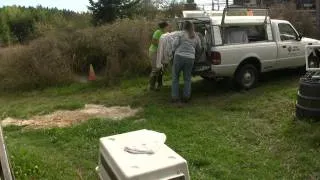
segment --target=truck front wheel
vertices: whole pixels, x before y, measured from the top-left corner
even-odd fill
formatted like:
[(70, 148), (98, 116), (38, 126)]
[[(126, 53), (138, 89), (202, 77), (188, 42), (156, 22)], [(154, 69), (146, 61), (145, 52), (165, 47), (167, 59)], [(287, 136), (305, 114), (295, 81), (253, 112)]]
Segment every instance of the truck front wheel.
[(242, 89), (249, 89), (253, 88), (256, 84), (257, 83), (259, 74), (257, 69), (254, 65), (250, 64), (246, 64), (242, 66), (240, 66), (235, 75), (235, 80), (237, 85)]

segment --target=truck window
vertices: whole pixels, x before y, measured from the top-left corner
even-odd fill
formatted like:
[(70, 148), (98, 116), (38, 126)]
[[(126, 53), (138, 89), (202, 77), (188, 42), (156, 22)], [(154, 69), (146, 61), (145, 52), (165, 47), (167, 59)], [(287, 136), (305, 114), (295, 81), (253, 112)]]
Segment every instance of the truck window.
[(248, 37), (249, 43), (252, 42), (266, 41), (268, 40), (267, 33), (265, 27), (265, 25), (256, 25), (254, 26), (249, 26), (247, 27)]
[(205, 39), (206, 43), (205, 41), (207, 49), (209, 49), (212, 45), (213, 44), (212, 41), (212, 30), (210, 25), (206, 25), (205, 35)]
[(232, 27), (228, 27), (224, 28), (223, 35), (223, 39), (225, 44), (244, 44), (249, 43), (248, 30), (244, 28), (239, 26), (230, 26)]
[(222, 40), (220, 27), (218, 26), (213, 26), (214, 43), (214, 45), (219, 46), (217, 45), (222, 45)]
[(250, 25), (232, 26), (226, 27), (224, 30), (224, 43), (227, 44), (242, 44), (260, 42), (265, 41), (272, 40), (272, 38), (268, 36), (268, 34), (266, 30), (266, 26), (263, 24), (259, 25)]
[(291, 25), (285, 23), (282, 23), (278, 24), (280, 35), (281, 41), (296, 40), (298, 36), (296, 32), (292, 27)]

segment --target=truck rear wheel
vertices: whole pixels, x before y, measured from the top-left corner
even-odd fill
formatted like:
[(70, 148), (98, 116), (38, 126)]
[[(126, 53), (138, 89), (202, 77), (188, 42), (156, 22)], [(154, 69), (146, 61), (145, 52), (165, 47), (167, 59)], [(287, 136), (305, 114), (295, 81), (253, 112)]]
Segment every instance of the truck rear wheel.
[(254, 65), (250, 64), (246, 64), (242, 66), (240, 66), (235, 75), (235, 79), (236, 83), (239, 87), (239, 88), (244, 89), (249, 89), (253, 88), (256, 84), (257, 83), (259, 74), (257, 69)]

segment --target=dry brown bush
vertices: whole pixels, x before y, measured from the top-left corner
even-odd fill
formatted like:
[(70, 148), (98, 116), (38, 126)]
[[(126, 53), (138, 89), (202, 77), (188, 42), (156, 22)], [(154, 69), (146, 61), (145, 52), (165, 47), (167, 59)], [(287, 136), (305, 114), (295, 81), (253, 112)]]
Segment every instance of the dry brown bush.
[(89, 65), (93, 64), (95, 69), (100, 75), (106, 84), (119, 81), (122, 77), (134, 76), (149, 73), (148, 47), (155, 23), (140, 19), (134, 20), (124, 19), (118, 21), (113, 24), (95, 28), (90, 28), (83, 30), (69, 30), (52, 33), (48, 33), (46, 37), (33, 41), (28, 46), (16, 46), (0, 50), (0, 89), (31, 89), (73, 82), (72, 81), (74, 75), (78, 73), (87, 73)]
[(108, 81), (115, 80), (120, 76), (144, 74), (148, 72), (149, 64), (147, 50), (149, 45), (153, 27), (155, 27), (153, 23), (145, 20), (133, 20), (123, 19), (125, 20), (120, 20), (111, 25), (79, 31), (74, 34), (72, 42), (72, 53), (75, 61), (74, 63), (76, 72), (86, 72), (90, 63), (94, 64), (96, 70), (101, 71), (101, 69)]
[(26, 89), (43, 87), (53, 85), (71, 82), (72, 76), (70, 69), (70, 65), (67, 57), (62, 50), (66, 44), (56, 41), (55, 39), (41, 38), (41, 39), (34, 41), (28, 46), (18, 46), (6, 49), (1, 52), (0, 59), (0, 85), (1, 89), (5, 90), (20, 89)]

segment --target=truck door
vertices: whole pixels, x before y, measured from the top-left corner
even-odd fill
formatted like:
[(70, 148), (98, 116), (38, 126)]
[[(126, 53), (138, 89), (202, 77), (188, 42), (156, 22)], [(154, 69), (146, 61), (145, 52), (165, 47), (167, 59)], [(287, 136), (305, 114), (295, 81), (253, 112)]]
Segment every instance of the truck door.
[(280, 38), (278, 42), (278, 53), (277, 68), (282, 68), (295, 67), (302, 66), (305, 64), (304, 57), (304, 44), (299, 40), (299, 36), (297, 32), (290, 24), (286, 23), (279, 23), (278, 26), (279, 34)]

